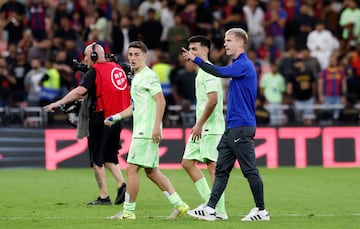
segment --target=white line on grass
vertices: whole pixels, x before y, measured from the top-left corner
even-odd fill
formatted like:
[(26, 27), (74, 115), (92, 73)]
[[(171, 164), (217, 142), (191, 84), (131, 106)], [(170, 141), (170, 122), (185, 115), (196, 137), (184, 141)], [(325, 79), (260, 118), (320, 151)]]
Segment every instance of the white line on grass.
[[(294, 213), (292, 214), (272, 214), (271, 217), (329, 217), (348, 216), (359, 217), (360, 213), (352, 213), (348, 214), (338, 213), (321, 213), (317, 214), (309, 213)], [(106, 217), (86, 217), (66, 216), (50, 216), (38, 217), (34, 216), (24, 217), (16, 216), (12, 217), (11, 216), (7, 217), (0, 217), (0, 220), (25, 220), (37, 218), (48, 219), (106, 219)], [(140, 216), (140, 218), (146, 218), (150, 219), (151, 218), (161, 219), (165, 219), (169, 216)], [(234, 216), (237, 217), (242, 217), (246, 215), (237, 215), (239, 216)], [(139, 218), (138, 214), (136, 218)]]

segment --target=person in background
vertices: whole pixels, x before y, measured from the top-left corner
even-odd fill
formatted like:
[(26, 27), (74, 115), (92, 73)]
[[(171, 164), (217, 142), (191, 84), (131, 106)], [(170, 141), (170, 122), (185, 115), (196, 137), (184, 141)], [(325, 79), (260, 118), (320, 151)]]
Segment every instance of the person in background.
[(256, 121), (257, 125), (268, 125), (270, 122), (270, 113), (264, 106), (265, 100), (265, 96), (261, 95), (259, 95), (256, 101)]
[(98, 187), (99, 195), (97, 199), (88, 203), (88, 205), (109, 205), (112, 203), (108, 193), (105, 168), (108, 168), (116, 180), (117, 188), (117, 195), (115, 200), (115, 204), (120, 204), (124, 202), (126, 185), (123, 178), (118, 162), (118, 152), (120, 145), (120, 134), (122, 127), (121, 121), (110, 127), (104, 127), (104, 118), (117, 113), (130, 107), (130, 96), (129, 85), (124, 71), (117, 63), (111, 62), (106, 62), (104, 48), (99, 44), (95, 42), (86, 46), (84, 53), (84, 61), (89, 69), (86, 73), (82, 82), (62, 98), (45, 106), (44, 109), (52, 112), (58, 108), (64, 108), (66, 104), (83, 99), (81, 110), (88, 115), (89, 120), (84, 120), (80, 132), (78, 129), (78, 138), (88, 137), (88, 144), (90, 156), (90, 165), (93, 169), (95, 177)]
[(355, 106), (356, 102), (356, 97), (354, 94), (348, 93), (347, 93), (345, 97), (345, 106), (344, 108), (340, 110), (338, 120), (339, 124), (344, 125), (357, 125), (359, 124), (360, 112)]
[(260, 94), (265, 96), (266, 100), (268, 104), (268, 109), (271, 114), (270, 119), (271, 125), (279, 125), (283, 124), (281, 117), (283, 113), (281, 108), (279, 107), (283, 101), (283, 95), (286, 89), (285, 78), (278, 72), (278, 68), (277, 63), (271, 63), (271, 71), (264, 74), (260, 81)]
[(9, 105), (10, 104), (9, 97), (11, 97), (11, 87), (16, 84), (16, 80), (15, 77), (10, 75), (9, 72), (7, 63), (5, 58), (0, 56), (0, 107), (4, 107)]
[(40, 106), (40, 98), (39, 96), (41, 88), (40, 86), (40, 82), (44, 75), (46, 71), (45, 67), (42, 64), (41, 60), (38, 58), (33, 58), (31, 61), (31, 70), (27, 73), (25, 77), (24, 82), (25, 89), (27, 93), (27, 106)]
[(309, 125), (313, 123), (314, 115), (315, 117), (314, 110), (310, 106), (315, 104), (316, 90), (316, 81), (315, 77), (310, 70), (306, 69), (305, 62), (301, 59), (298, 58), (293, 61), (293, 69), (292, 73), (287, 82), (286, 89), (286, 94), (292, 98), (296, 110), (297, 116), (299, 122), (303, 122), (305, 125)]
[(248, 32), (250, 40), (250, 44), (249, 45), (250, 49), (252, 49), (256, 50), (264, 40), (265, 39), (264, 18), (265, 15), (263, 10), (262, 9), (259, 5), (259, 0), (247, 0), (245, 6), (244, 4), (243, 10), (247, 24)]
[(122, 211), (112, 216), (107, 217), (107, 219), (136, 220), (136, 202), (139, 189), (139, 170), (143, 168), (147, 176), (163, 193), (168, 200), (174, 207), (169, 217), (172, 219), (182, 216), (188, 211), (189, 207), (182, 199), (173, 186), (170, 180), (159, 170), (159, 146), (162, 136), (162, 121), (165, 108), (165, 99), (162, 92), (159, 78), (154, 71), (146, 65), (147, 49), (146, 45), (140, 41), (134, 41), (129, 44), (128, 51), (128, 59), (131, 66), (136, 74), (132, 80), (131, 90), (132, 106), (125, 110), (116, 114), (107, 116), (104, 122), (105, 126), (111, 126), (115, 124), (120, 120), (127, 117), (133, 116), (133, 129), (132, 140), (127, 158), (127, 169), (126, 167), (127, 181), (125, 200)]
[(326, 69), (329, 65), (329, 60), (331, 55), (332, 55), (335, 50), (339, 49), (340, 45), (339, 41), (333, 35), (329, 30), (325, 29), (325, 22), (320, 20), (316, 22), (315, 29), (308, 34), (306, 44), (309, 49), (311, 53), (311, 56), (316, 57), (320, 65), (320, 69), (322, 70)]
[[(329, 66), (321, 72), (317, 83), (318, 89), (318, 93), (319, 103), (327, 105), (339, 105), (345, 102), (345, 96), (347, 92), (347, 82), (346, 75), (342, 68), (338, 64), (337, 56), (333, 54), (330, 58)], [(339, 113), (340, 109), (331, 109), (332, 118), (336, 121), (339, 117)]]
[(207, 63), (191, 52), (183, 48), (183, 56), (186, 60), (190, 60), (197, 64), (203, 70), (215, 76), (225, 78), (230, 78), (226, 118), (226, 128), (218, 146), (219, 155), (216, 166), (215, 179), (210, 198), (207, 204), (187, 212), (191, 217), (212, 221), (216, 220), (216, 215), (215, 208), (227, 185), (230, 174), (234, 166), (235, 160), (239, 162), (242, 173), (247, 178), (256, 205), (241, 221), (270, 220), (270, 216), (265, 207), (263, 189), (263, 183), (256, 164), (254, 138), (256, 130), (256, 123), (255, 106), (257, 94), (257, 76), (253, 62), (247, 56), (246, 51), (248, 44), (248, 35), (242, 28), (233, 28), (225, 31), (224, 46), (226, 53), (233, 61), (230, 65), (222, 67)]
[[(210, 198), (211, 191), (204, 175), (200, 169), (195, 165), (199, 162), (206, 164), (213, 184), (215, 178), (215, 173), (216, 163), (218, 156), (217, 145), (225, 128), (225, 122), (223, 117), (222, 80), (205, 72), (199, 68), (195, 79), (196, 105), (196, 122), (192, 129), (191, 135), (187, 142), (182, 161), (182, 166), (189, 175), (202, 199), (205, 203)], [(188, 38), (188, 48), (193, 54), (201, 57), (204, 61), (209, 62), (208, 58), (211, 45), (211, 40), (203, 36), (199, 35)], [(223, 194), (216, 207), (217, 219), (222, 219), (227, 220), (228, 218), (225, 208), (225, 198)]]
[(28, 61), (27, 62), (26, 54), (23, 49), (19, 48), (16, 51), (16, 61), (10, 70), (9, 74), (16, 79), (16, 83), (13, 87), (13, 99), (12, 103), (13, 103), (17, 106), (22, 107), (26, 106), (26, 97), (27, 97), (24, 85), (24, 80), (27, 73), (31, 68), (31, 67)]

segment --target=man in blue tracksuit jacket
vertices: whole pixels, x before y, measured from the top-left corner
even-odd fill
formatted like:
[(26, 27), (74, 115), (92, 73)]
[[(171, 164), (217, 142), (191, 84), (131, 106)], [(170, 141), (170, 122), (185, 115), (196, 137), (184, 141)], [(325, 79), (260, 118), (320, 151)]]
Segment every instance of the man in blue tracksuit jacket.
[(242, 218), (242, 221), (264, 220), (270, 220), (269, 213), (265, 210), (263, 190), (263, 183), (256, 165), (254, 138), (256, 130), (256, 126), (255, 105), (257, 93), (257, 77), (253, 63), (247, 56), (245, 50), (248, 43), (248, 35), (242, 28), (233, 28), (226, 31), (224, 41), (224, 46), (226, 54), (232, 58), (232, 64), (223, 67), (217, 66), (204, 62), (200, 57), (196, 57), (183, 47), (183, 56), (186, 60), (190, 60), (197, 64), (203, 70), (215, 76), (225, 78), (231, 78), (228, 91), (228, 98), (226, 118), (226, 129), (218, 145), (219, 156), (216, 167), (215, 180), (210, 198), (206, 206), (202, 205), (194, 210), (188, 211), (188, 215), (198, 218), (211, 221), (216, 219), (215, 207), (226, 186), (235, 161), (238, 160), (243, 174), (248, 180), (254, 199), (256, 206), (246, 216)]

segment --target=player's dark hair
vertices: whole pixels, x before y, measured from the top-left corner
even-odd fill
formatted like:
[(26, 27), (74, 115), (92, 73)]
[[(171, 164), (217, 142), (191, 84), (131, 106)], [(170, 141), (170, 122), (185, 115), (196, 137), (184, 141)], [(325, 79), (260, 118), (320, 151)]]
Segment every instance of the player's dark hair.
[(206, 47), (210, 50), (211, 46), (211, 40), (205, 36), (201, 35), (197, 35), (193, 36), (189, 38), (188, 37), (188, 41), (187, 39), (188, 44), (193, 43), (200, 43), (201, 46)]
[(142, 52), (147, 53), (147, 49), (148, 50), (146, 45), (141, 41), (134, 41), (130, 43), (128, 48), (130, 49), (131, 48), (137, 48), (141, 50)]

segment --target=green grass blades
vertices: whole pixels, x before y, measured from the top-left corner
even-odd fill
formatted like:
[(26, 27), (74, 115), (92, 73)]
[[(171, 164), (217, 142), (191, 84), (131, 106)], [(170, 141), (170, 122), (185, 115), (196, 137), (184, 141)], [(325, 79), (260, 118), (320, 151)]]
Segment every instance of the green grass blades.
[[(248, 184), (238, 168), (233, 170), (226, 192), (226, 202), (229, 221), (204, 222), (187, 216), (174, 220), (166, 220), (172, 207), (158, 188), (146, 178), (143, 171), (140, 172), (140, 189), (137, 201), (136, 220), (132, 221), (107, 220), (105, 218), (122, 210), (122, 205), (98, 206), (87, 206), (86, 203), (96, 198), (98, 194), (95, 180), (91, 169), (59, 169), (55, 171), (50, 171), (35, 169), (0, 170), (0, 228), (93, 228), (144, 228), (148, 229), (175, 228), (264, 228), (268, 229), (295, 228), (359, 228), (360, 222), (360, 168), (349, 168), (329, 169), (317, 167), (312, 167), (301, 169), (281, 167), (277, 169), (259, 168), (264, 182), (266, 207), (271, 216), (271, 222), (241, 222), (240, 220), (254, 205)], [(162, 170), (170, 179), (178, 192), (192, 209), (201, 204), (201, 199), (189, 177), (183, 170)], [(109, 172), (107, 181), (111, 199), (115, 201), (116, 191), (115, 182)], [(203, 171), (207, 177), (207, 171)]]

